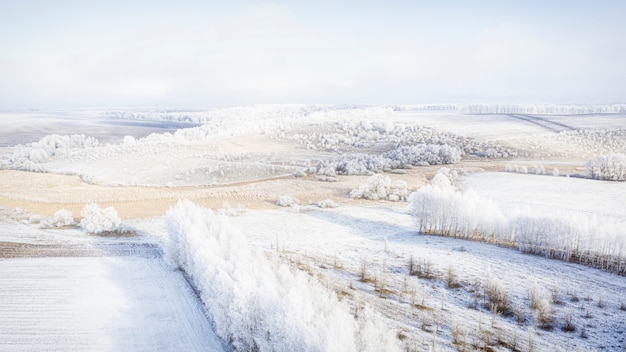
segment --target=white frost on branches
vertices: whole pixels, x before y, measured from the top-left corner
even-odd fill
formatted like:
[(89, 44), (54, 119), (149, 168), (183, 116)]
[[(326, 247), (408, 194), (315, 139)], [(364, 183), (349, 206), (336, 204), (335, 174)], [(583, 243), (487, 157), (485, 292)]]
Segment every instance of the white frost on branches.
[[(624, 223), (607, 219), (601, 221), (595, 217), (573, 211), (568, 211), (525, 209), (516, 209), (506, 213), (495, 203), (482, 197), (470, 189), (462, 191), (455, 188), (452, 182), (443, 182), (444, 173), (439, 173), (428, 186), (422, 187), (409, 197), (411, 211), (416, 218), (418, 231), (423, 233), (470, 239), (518, 247), (520, 251), (566, 260), (573, 257), (580, 261), (591, 260), (598, 258), (605, 260), (623, 261), (626, 257), (626, 238), (623, 234)], [(621, 270), (625, 273), (623, 266), (612, 270)]]
[(626, 113), (626, 104), (592, 105), (563, 105), (551, 104), (529, 105), (507, 104), (469, 104), (458, 107), (461, 114), (520, 114), (543, 115), (576, 115), (599, 114), (613, 114)]
[(463, 153), (460, 149), (446, 145), (419, 144), (417, 145), (401, 147), (381, 155), (355, 154), (341, 156), (332, 161), (324, 161), (319, 164), (316, 173), (329, 176), (340, 175), (370, 175), (392, 169), (401, 169), (410, 168), (414, 166), (421, 166), (451, 164), (458, 163), (461, 159)]
[(626, 181), (626, 155), (617, 153), (611, 153), (606, 155), (602, 155), (595, 159), (587, 161), (585, 168), (587, 177), (600, 180), (619, 181)]
[(367, 179), (366, 183), (355, 189), (350, 192), (350, 198), (361, 198), (371, 200), (384, 200), (397, 201), (406, 200), (409, 192), (408, 193), (407, 182), (400, 180), (396, 180), (392, 182), (390, 178), (381, 174), (375, 174)]
[(13, 153), (8, 159), (2, 162), (2, 168), (8, 168), (27, 171), (39, 172), (43, 171), (42, 163), (57, 155), (63, 155), (74, 149), (80, 149), (93, 148), (97, 147), (99, 143), (97, 139), (83, 135), (61, 135), (54, 134), (45, 136), (36, 142), (15, 146)]
[(169, 239), (166, 249), (166, 255), (171, 264), (185, 271), (189, 276), (214, 324), (218, 336), (232, 343), (236, 350), (247, 351), (400, 351), (395, 334), (378, 314), (368, 309), (359, 312), (358, 316), (351, 314), (346, 303), (340, 302), (335, 294), (311, 276), (269, 259), (261, 250), (250, 247), (244, 235), (231, 225), (228, 218), (216, 215), (209, 209), (201, 208), (188, 201), (181, 201), (165, 215)]
[(54, 215), (46, 224), (46, 226), (53, 227), (62, 227), (72, 225), (74, 222), (74, 220), (72, 212), (63, 208), (56, 211)]
[(86, 205), (81, 212), (82, 219), (80, 222), (80, 227), (84, 229), (87, 233), (94, 234), (100, 234), (106, 232), (114, 231), (118, 229), (121, 223), (121, 219), (119, 217), (117, 212), (113, 207), (101, 208), (96, 203), (92, 203)]

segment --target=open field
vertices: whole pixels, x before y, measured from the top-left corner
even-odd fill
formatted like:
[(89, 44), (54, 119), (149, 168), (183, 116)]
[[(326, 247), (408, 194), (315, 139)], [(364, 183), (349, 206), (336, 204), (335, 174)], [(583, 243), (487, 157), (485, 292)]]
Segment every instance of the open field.
[[(626, 183), (586, 178), (586, 162), (609, 153), (626, 154), (626, 115), (543, 115), (521, 114), (464, 115), (458, 110), (427, 111), (416, 108), (289, 106), (270, 105), (200, 111), (62, 111), (21, 114), (13, 112), (0, 137), (0, 268), (2, 280), (0, 326), (11, 327), (2, 349), (116, 350), (123, 349), (171, 350), (182, 343), (194, 350), (250, 349), (287, 350), (296, 346), (302, 350), (581, 351), (626, 349), (626, 282), (619, 265), (626, 260)], [(88, 203), (114, 208), (121, 219), (120, 228), (101, 235), (87, 234), (79, 222)], [(71, 211), (74, 222), (57, 227), (60, 208)], [(62, 329), (52, 319), (63, 312)], [(584, 256), (604, 261), (583, 263)], [(32, 337), (41, 334), (51, 338), (46, 341)]]

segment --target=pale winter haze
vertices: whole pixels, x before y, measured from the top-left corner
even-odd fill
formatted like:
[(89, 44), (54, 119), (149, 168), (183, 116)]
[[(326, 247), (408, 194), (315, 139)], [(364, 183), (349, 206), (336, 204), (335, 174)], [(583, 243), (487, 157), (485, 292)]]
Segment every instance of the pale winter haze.
[(296, 104), (265, 104), (220, 108), (123, 108), (51, 109), (0, 112), (0, 311), (0, 351), (170, 350), (209, 351), (255, 350), (262, 351), (454, 351), (495, 350), (520, 351), (621, 351), (625, 349), (626, 285), (626, 104), (587, 104), (462, 103), (379, 106)]
[(573, 103), (614, 103), (623, 101), (623, 93), (626, 25), (622, 19), (626, 4), (620, 1), (536, 1), (514, 2), (485, 1), (471, 2), (444, 1), (435, 3), (419, 1), (358, 2), (354, 1), (290, 2), (144, 1), (124, 2), (32, 1), (0, 1), (0, 108), (100, 106), (217, 106), (262, 103), (318, 103), (395, 104), (460, 102)]

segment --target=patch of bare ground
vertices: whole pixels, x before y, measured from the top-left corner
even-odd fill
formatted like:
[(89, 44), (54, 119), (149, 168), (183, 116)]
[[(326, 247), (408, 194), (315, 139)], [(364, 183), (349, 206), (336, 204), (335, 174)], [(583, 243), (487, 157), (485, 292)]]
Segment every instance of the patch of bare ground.
[(58, 244), (32, 244), (0, 241), (0, 258), (22, 258), (45, 257), (88, 257), (101, 256), (103, 255), (102, 251), (92, 247), (75, 245), (71, 246)]
[[(60, 208), (70, 209), (77, 218), (85, 204), (95, 202), (102, 207), (113, 206), (122, 218), (135, 218), (161, 216), (180, 199), (187, 199), (203, 206), (216, 209), (222, 207), (227, 203), (234, 208), (240, 206), (252, 209), (260, 209), (273, 208), (277, 199), (282, 195), (288, 195), (299, 199), (302, 204), (314, 204), (325, 199), (331, 199), (339, 203), (361, 202), (348, 197), (350, 191), (365, 182), (366, 176), (339, 176), (336, 182), (324, 182), (316, 175), (301, 177), (286, 176), (219, 186), (166, 187), (116, 186), (93, 185), (83, 182), (78, 176), (3, 170), (0, 173), (0, 204), (6, 207), (25, 209), (34, 214), (51, 216)], [(390, 174), (391, 178), (406, 181), (411, 189), (416, 189), (426, 182), (424, 171), (430, 174), (436, 172), (437, 167), (407, 170), (404, 174)]]
[(131, 242), (117, 241), (109, 243), (87, 244), (44, 244), (22, 243), (6, 241), (0, 241), (0, 258), (28, 258), (51, 257), (94, 257), (117, 256), (128, 256), (154, 258), (162, 256), (162, 250), (157, 244), (138, 242)]

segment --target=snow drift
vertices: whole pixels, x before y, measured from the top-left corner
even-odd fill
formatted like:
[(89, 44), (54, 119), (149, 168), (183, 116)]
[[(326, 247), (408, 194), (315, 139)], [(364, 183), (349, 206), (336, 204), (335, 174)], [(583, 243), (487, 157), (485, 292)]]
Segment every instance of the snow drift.
[(230, 224), (226, 217), (214, 214), (211, 210), (199, 207), (189, 201), (181, 201), (165, 215), (170, 238), (166, 250), (169, 261), (186, 272), (197, 290), (213, 321), (218, 335), (231, 343), (238, 350), (273, 351), (394, 351), (399, 349), (394, 333), (388, 329), (379, 316), (371, 311), (351, 314), (347, 304), (338, 300), (335, 294), (306, 274), (289, 269), (286, 265), (273, 262), (259, 249), (251, 248), (242, 234)]

